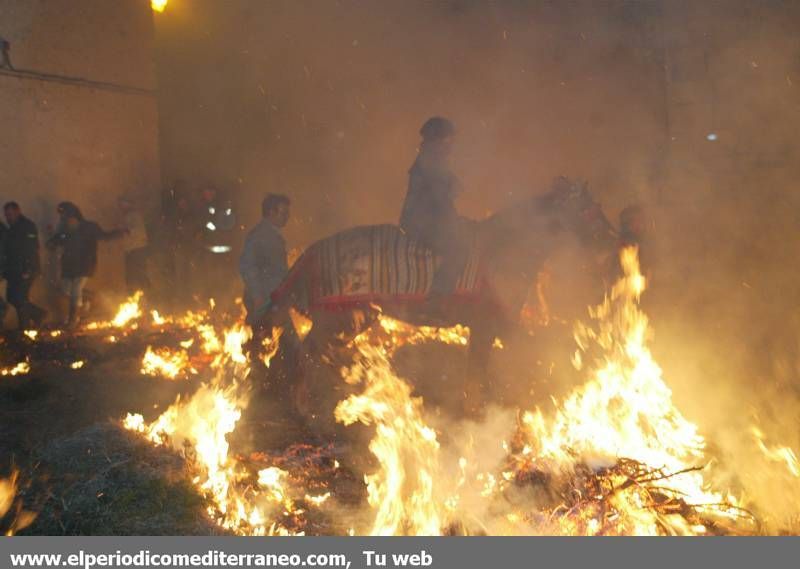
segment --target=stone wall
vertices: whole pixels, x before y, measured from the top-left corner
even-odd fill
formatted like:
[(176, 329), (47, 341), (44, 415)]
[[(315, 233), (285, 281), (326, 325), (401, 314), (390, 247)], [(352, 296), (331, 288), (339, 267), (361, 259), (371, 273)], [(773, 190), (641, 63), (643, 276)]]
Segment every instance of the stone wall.
[[(153, 25), (149, 4), (144, 0), (34, 0), (28, 1), (0, 0), (0, 35), (11, 43), (11, 61), (23, 74), (0, 74), (0, 157), (0, 200), (17, 200), (28, 215), (38, 223), (43, 240), (55, 221), (55, 205), (64, 199), (76, 202), (88, 218), (112, 228), (117, 222), (116, 197), (123, 193), (138, 195), (146, 207), (156, 203), (160, 184), (155, 76), (152, 51)], [(122, 277), (119, 244), (103, 244), (94, 288), (112, 293), (121, 291)], [(77, 78), (114, 85), (102, 86), (75, 81), (46, 80), (42, 75)], [(35, 295), (43, 296), (47, 279), (41, 279)], [(113, 86), (134, 87), (130, 93)], [(54, 277), (54, 267), (49, 267), (48, 277)], [(43, 260), (55, 261), (44, 253)]]

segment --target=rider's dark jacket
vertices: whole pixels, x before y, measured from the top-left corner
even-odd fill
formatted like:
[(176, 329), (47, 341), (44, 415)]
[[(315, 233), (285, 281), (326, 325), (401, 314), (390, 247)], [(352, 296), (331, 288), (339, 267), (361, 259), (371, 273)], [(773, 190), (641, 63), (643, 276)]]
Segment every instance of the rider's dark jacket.
[(400, 219), (400, 226), (412, 237), (421, 241), (435, 250), (441, 238), (441, 232), (449, 232), (453, 225), (458, 223), (459, 217), (455, 207), (455, 200), (460, 188), (458, 180), (445, 164), (435, 159), (423, 150), (418, 156), (410, 170), (408, 188)]

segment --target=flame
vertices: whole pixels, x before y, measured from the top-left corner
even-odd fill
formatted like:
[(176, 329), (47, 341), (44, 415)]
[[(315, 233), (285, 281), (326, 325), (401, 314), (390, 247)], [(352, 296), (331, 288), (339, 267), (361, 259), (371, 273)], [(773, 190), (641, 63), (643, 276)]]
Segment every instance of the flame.
[(297, 335), (300, 340), (304, 340), (313, 327), (313, 321), (303, 314), (293, 308), (289, 308), (289, 315)]
[(111, 322), (112, 326), (119, 328), (123, 328), (134, 320), (138, 319), (143, 315), (139, 304), (143, 295), (143, 291), (137, 291), (124, 302), (120, 306), (117, 313)]
[(145, 375), (156, 376), (163, 376), (174, 381), (180, 375), (184, 375), (188, 372), (193, 373), (197, 372), (190, 365), (188, 353), (183, 349), (174, 351), (164, 348), (155, 350), (150, 346), (148, 346), (142, 360), (140, 372)]
[(151, 0), (151, 6), (152, 10), (158, 13), (164, 12), (168, 4), (168, 0)]
[(626, 490), (617, 490), (607, 503), (612, 506), (618, 518), (609, 528), (608, 512), (604, 514), (588, 505), (559, 518), (560, 529), (569, 533), (617, 533), (654, 535), (660, 533), (705, 533), (703, 524), (688, 525), (677, 513), (665, 513), (655, 508), (656, 492), (648, 490), (642, 479), (658, 484), (658, 497), (679, 499), (702, 510), (711, 509), (716, 515), (736, 517), (736, 500), (729, 496), (709, 490), (703, 473), (705, 441), (694, 424), (687, 420), (673, 404), (671, 393), (647, 345), (648, 319), (638, 308), (638, 300), (645, 287), (645, 278), (640, 274), (636, 248), (626, 248), (620, 254), (624, 273), (602, 305), (589, 312), (597, 324), (595, 328), (579, 325), (576, 329), (576, 340), (580, 349), (574, 362), (579, 369), (583, 366), (582, 353), (594, 346), (603, 352), (588, 382), (566, 398), (549, 419), (540, 411), (525, 413), (522, 423), (523, 437), (527, 442), (516, 458), (519, 469), (548, 471), (573, 475), (586, 465), (591, 471), (608, 473), (609, 480), (624, 485), (627, 476), (642, 465), (650, 469), (637, 484), (629, 482)]
[[(0, 478), (0, 519), (2, 519), (14, 506), (18, 490), (18, 479), (19, 473), (17, 470), (13, 470), (9, 478)], [(15, 515), (11, 524), (5, 535), (12, 536), (19, 531), (30, 525), (36, 519), (36, 514), (23, 510), (21, 501), (17, 503)]]
[[(288, 489), (286, 473), (276, 468), (261, 469), (254, 481), (252, 473), (231, 454), (227, 438), (234, 430), (248, 401), (246, 385), (242, 380), (250, 370), (241, 345), (249, 339), (249, 331), (242, 323), (238, 323), (219, 334), (211, 324), (205, 323), (196, 328), (203, 341), (201, 348), (213, 358), (211, 364), (216, 373), (212, 381), (204, 384), (186, 401), (179, 399), (152, 423), (147, 424), (141, 414), (128, 414), (122, 423), (125, 428), (140, 433), (156, 445), (168, 445), (178, 451), (186, 451), (196, 470), (195, 482), (201, 492), (210, 499), (209, 514), (221, 527), (239, 534), (265, 535), (290, 533), (280, 522), (268, 520), (278, 515), (291, 516), (296, 512), (296, 507)], [(173, 374), (177, 365), (168, 372)], [(148, 348), (149, 353), (157, 354)]]
[(82, 360), (78, 360), (71, 363), (70, 366), (71, 369), (80, 369), (84, 367), (85, 363), (86, 362)]
[(366, 343), (382, 342), (383, 346), (390, 354), (399, 348), (406, 345), (417, 345), (432, 342), (437, 342), (449, 345), (462, 346), (467, 346), (469, 342), (470, 332), (469, 328), (459, 324), (449, 327), (413, 326), (387, 316), (383, 314), (378, 314), (378, 329), (373, 328), (367, 333), (359, 335), (354, 341), (357, 346)]
[(264, 364), (268, 369), (272, 359), (277, 352), (280, 346), (279, 342), (283, 332), (283, 328), (273, 327), (271, 336), (262, 340), (262, 346), (264, 350), (261, 357)]
[(0, 369), (0, 375), (5, 376), (9, 376), (24, 375), (30, 372), (30, 366), (28, 361), (23, 361), (18, 363), (14, 366), (10, 368), (6, 368)]
[(358, 348), (367, 363), (355, 366), (347, 372), (346, 382), (364, 384), (364, 393), (347, 398), (336, 407), (335, 418), (346, 425), (358, 422), (376, 425), (376, 433), (368, 448), (379, 461), (379, 471), (365, 476), (369, 503), (376, 511), (370, 535), (438, 535), (441, 531), (441, 524), (433, 486), (438, 457), (439, 444), (434, 431), (426, 425), (422, 418), (422, 399), (411, 397), (411, 387), (393, 373), (385, 351), (373, 346), (363, 344)]
[(26, 330), (25, 329), (24, 334), (26, 336), (30, 339), (35, 341), (38, 335), (38, 331), (36, 330)]
[(766, 442), (766, 438), (762, 431), (756, 426), (751, 426), (751, 432), (758, 447), (767, 459), (773, 462), (783, 463), (788, 471), (795, 477), (800, 477), (800, 463), (795, 452), (790, 447), (777, 445), (778, 446), (767, 446)]
[[(483, 532), (517, 534), (619, 535), (708, 534), (742, 526), (753, 532), (752, 521), (730, 493), (713, 487), (705, 440), (698, 428), (677, 409), (661, 369), (649, 350), (649, 321), (638, 305), (647, 283), (639, 270), (636, 248), (621, 251), (624, 273), (601, 305), (590, 309), (591, 323), (576, 325), (575, 338), (579, 348), (572, 362), (587, 380), (548, 411), (537, 409), (519, 415), (518, 428), (504, 448), (509, 456), (498, 469), (482, 471), (474, 459), (479, 451), (462, 454), (463, 448), (441, 450), (438, 436), (426, 420), (422, 399), (412, 395), (412, 387), (392, 370), (391, 355), (401, 346), (431, 342), (462, 346), (469, 342), (469, 328), (414, 327), (379, 314), (378, 323), (351, 344), (358, 352), (357, 363), (342, 372), (344, 382), (361, 390), (337, 404), (334, 418), (345, 425), (361, 423), (375, 427), (369, 449), (377, 464), (364, 478), (371, 515), (367, 524), (345, 524), (350, 534), (361, 532), (377, 535), (440, 535), (456, 524), (475, 523)], [(178, 352), (148, 350), (153, 356), (183, 354), (190, 348), (200, 351), (215, 375), (187, 399), (179, 399), (150, 424), (140, 415), (128, 414), (123, 425), (156, 443), (184, 452), (190, 460), (198, 489), (209, 499), (208, 512), (221, 527), (238, 534), (284, 534), (297, 531), (287, 520), (300, 518), (303, 506), (316, 509), (331, 500), (332, 492), (297, 487), (298, 480), (284, 462), (256, 468), (231, 453), (228, 440), (248, 402), (248, 362), (242, 346), (250, 340), (250, 330), (240, 322), (225, 330), (214, 324), (217, 320), (205, 312), (167, 320), (194, 332)], [(800, 476), (797, 456), (791, 448), (768, 443), (763, 433), (754, 427), (751, 434), (768, 460), (784, 465), (793, 476)], [(277, 328), (262, 342), (267, 366), (277, 350), (282, 331)], [(519, 495), (534, 494), (540, 486), (549, 498), (519, 499)], [(188, 358), (175, 365), (186, 370)], [(448, 465), (445, 456), (459, 457)]]

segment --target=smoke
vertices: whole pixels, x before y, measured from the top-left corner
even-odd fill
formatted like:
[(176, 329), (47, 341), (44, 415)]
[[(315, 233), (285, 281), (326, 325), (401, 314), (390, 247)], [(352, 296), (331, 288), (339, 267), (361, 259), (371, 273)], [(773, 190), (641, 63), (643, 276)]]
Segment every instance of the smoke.
[[(479, 218), (543, 188), (561, 173), (586, 179), (611, 218), (629, 203), (643, 203), (649, 220), (641, 254), (651, 285), (642, 302), (654, 329), (653, 350), (680, 409), (701, 427), (732, 483), (743, 486), (760, 508), (786, 518), (789, 481), (778, 481), (752, 439), (751, 424), (759, 424), (769, 440), (799, 449), (797, 389), (800, 368), (797, 253), (797, 100), (800, 5), (777, 1), (712, 3), (672, 2), (471, 3), (467, 1), (382, 3), (330, 2), (174, 2), (157, 20), (162, 166), (166, 179), (218, 184), (235, 194), (245, 226), (256, 221), (259, 199), (269, 191), (291, 195), (294, 217), (286, 232), (291, 247), (301, 247), (348, 226), (396, 221), (423, 120), (437, 113), (453, 118), (459, 132), (453, 164), (466, 189), (457, 206), (466, 215)], [(603, 291), (575, 292), (585, 286), (568, 254), (550, 262), (551, 310), (566, 321), (532, 339), (536, 354), (513, 362), (506, 374), (516, 391), (540, 400), (566, 387), (551, 369), (570, 369), (565, 354), (573, 319)]]

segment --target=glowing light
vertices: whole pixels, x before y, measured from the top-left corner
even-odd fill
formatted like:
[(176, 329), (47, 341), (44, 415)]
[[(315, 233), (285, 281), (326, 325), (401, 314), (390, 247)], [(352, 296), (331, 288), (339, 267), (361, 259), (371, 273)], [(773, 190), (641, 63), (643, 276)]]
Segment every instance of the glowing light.
[(27, 361), (23, 361), (18, 363), (14, 366), (10, 368), (6, 368), (0, 369), (0, 375), (5, 376), (11, 376), (24, 375), (30, 372), (30, 366)]
[(171, 351), (166, 348), (155, 350), (149, 345), (143, 357), (140, 371), (143, 375), (160, 376), (173, 380), (187, 373), (197, 373), (194, 369), (189, 366), (189, 358), (186, 350)]
[(164, 12), (168, 4), (168, 0), (151, 0), (151, 7), (153, 11), (160, 13)]
[(122, 328), (143, 315), (139, 305), (143, 295), (143, 291), (137, 291), (122, 304), (120, 306), (117, 313), (110, 323), (115, 327)]
[[(2, 519), (12, 508), (17, 500), (18, 485), (17, 480), (20, 473), (15, 469), (9, 478), (0, 478), (0, 519)], [(5, 535), (12, 536), (19, 531), (30, 525), (36, 519), (36, 514), (26, 511), (21, 508), (21, 499), (17, 504), (16, 512), (13, 516)]]

